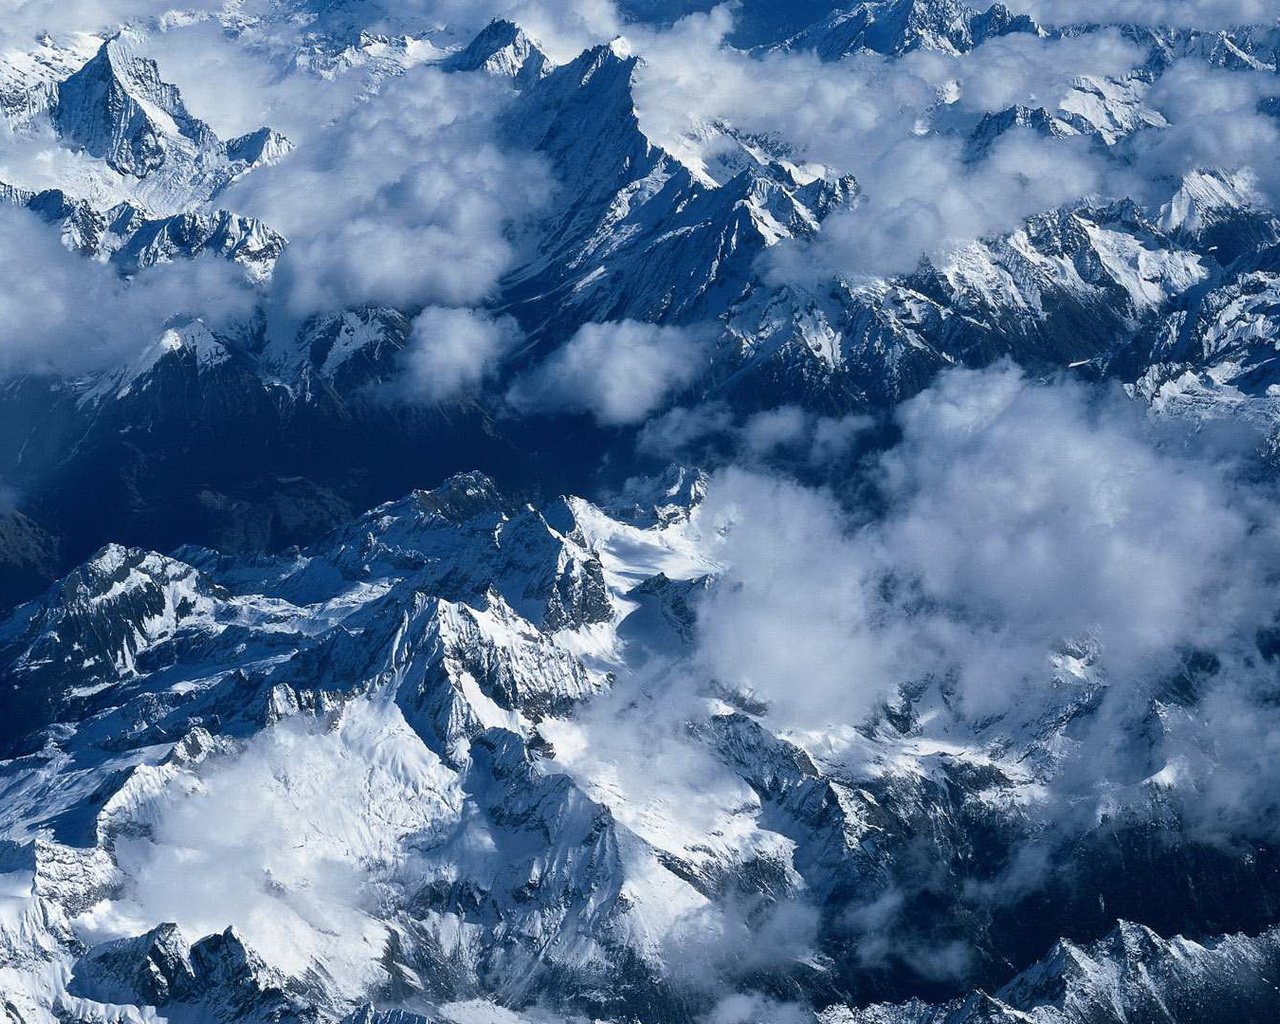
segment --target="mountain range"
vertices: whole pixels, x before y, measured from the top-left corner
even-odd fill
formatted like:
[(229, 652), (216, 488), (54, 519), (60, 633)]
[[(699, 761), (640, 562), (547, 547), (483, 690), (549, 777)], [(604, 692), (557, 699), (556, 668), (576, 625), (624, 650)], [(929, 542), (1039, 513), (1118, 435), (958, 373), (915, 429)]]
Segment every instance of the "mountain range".
[[(1180, 633), (1146, 665), (1113, 670), (1105, 622), (1046, 641), (1034, 680), (998, 677), (984, 705), (955, 670), (893, 675), (907, 660), (849, 664), (851, 696), (797, 721), (787, 697), (817, 686), (798, 667), (779, 693), (727, 676), (709, 648), (727, 601), (756, 599), (725, 550), (731, 482), (775, 472), (843, 511), (840, 530), (784, 521), (764, 548), (822, 547), (805, 562), (795, 605), (744, 614), (740, 646), (777, 634), (801, 667), (829, 660), (827, 627), (866, 593), (823, 583), (846, 545), (904, 536), (927, 569), (883, 571), (867, 621), (901, 612), (906, 647), (1001, 642), (998, 582), (973, 606), (938, 588), (905, 459), (972, 458), (980, 418), (938, 383), (993, 372), (1091, 397), (1080, 417), (1096, 442), (1118, 421), (1154, 424), (1153, 462), (1121, 447), (1116, 478), (1074, 461), (1053, 508), (1100, 491), (1099, 546), (1121, 563), (1135, 546), (1104, 532), (1131, 512), (1148, 466), (1179, 459), (1168, 515), (1214, 511), (1211, 528), (1269, 545), (1280, 409), (1280, 215), (1273, 167), (1237, 156), (1280, 129), (1280, 23), (1255, 18), (1065, 18), (1037, 6), (910, 0), (709, 3), (630, 0), (602, 15), (535, 3), (472, 5), (266, 0), (180, 11), (154, 4), (73, 25), (50, 9), (38, 35), (0, 34), (0, 238), (49, 240), (0, 254), (13, 285), (0, 298), (0, 488), (0, 1006), (8, 1023), (532, 1024), (553, 1021), (868, 1024), (1257, 1022), (1280, 1013), (1280, 845), (1271, 826), (1277, 779), (1226, 797), (1239, 691), (1273, 708), (1274, 578), (1258, 563), (1270, 626)], [(1240, 617), (1235, 589), (1187, 588), (1169, 602)], [(271, 115), (286, 127), (231, 127), (217, 92)], [(1213, 831), (1195, 802), (1245, 810), (1257, 828)], [(962, 196), (946, 200), (909, 178), (942, 167)], [(1038, 531), (1032, 574), (1073, 541)], [(786, 489), (770, 491), (755, 515), (787, 514)], [(999, 536), (961, 558), (998, 564)], [(1025, 494), (981, 478), (1015, 512)], [(785, 566), (765, 562), (769, 587), (786, 588)], [(1061, 171), (1071, 190), (1034, 190)], [(937, 220), (946, 244), (916, 241)]]

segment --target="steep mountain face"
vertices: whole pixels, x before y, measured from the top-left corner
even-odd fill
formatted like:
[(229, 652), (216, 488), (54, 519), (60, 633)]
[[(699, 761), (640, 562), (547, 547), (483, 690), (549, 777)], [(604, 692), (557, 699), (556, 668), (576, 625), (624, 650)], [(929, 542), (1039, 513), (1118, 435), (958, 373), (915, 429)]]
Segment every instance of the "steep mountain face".
[(550, 71), (549, 60), (534, 41), (515, 23), (502, 19), (492, 22), (462, 50), (449, 56), (442, 65), (449, 70), (465, 72), (480, 71), (495, 75), (511, 77), (524, 85)]
[[(590, 321), (633, 319), (682, 324), (707, 317), (735, 302), (754, 281), (754, 262), (764, 249), (783, 239), (811, 236), (831, 210), (851, 202), (857, 187), (851, 178), (825, 178), (763, 155), (720, 184), (705, 179), (650, 142), (638, 126), (631, 89), (638, 61), (616, 45), (594, 49), (546, 75), (525, 91), (510, 118), (517, 141), (547, 155), (561, 184), (563, 209), (551, 215), (537, 258), (510, 278), (505, 290), (517, 314), (535, 332), (554, 337)], [(608, 131), (582, 132), (587, 124), (606, 124)]]
[(214, 196), (236, 177), (260, 163), (275, 161), (289, 151), (289, 141), (265, 128), (243, 137), (224, 142), (203, 122), (188, 112), (176, 88), (162, 81), (155, 62), (136, 53), (135, 41), (125, 32), (104, 42), (94, 57), (59, 85), (52, 113), (54, 127), (66, 142), (103, 162), (125, 180), (128, 191), (156, 213), (175, 212)]

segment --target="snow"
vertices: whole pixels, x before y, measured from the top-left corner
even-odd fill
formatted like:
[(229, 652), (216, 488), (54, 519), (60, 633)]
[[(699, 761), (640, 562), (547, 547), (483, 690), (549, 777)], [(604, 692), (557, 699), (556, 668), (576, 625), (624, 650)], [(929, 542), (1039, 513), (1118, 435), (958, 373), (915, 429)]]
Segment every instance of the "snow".
[[(702, 478), (686, 474), (602, 505), (574, 496), (533, 506), (509, 502), (479, 473), (380, 506), (303, 550), (254, 560), (189, 549), (174, 557), (113, 545), (3, 626), (17, 693), (48, 696), (37, 752), (0, 763), (0, 836), (36, 866), (0, 873), (0, 987), (24, 1020), (162, 1021), (163, 1012), (72, 997), (65, 990), (81, 949), (176, 921), (190, 941), (232, 927), (269, 967), (335, 1019), (428, 969), (449, 997), (482, 994), (520, 1005), (570, 991), (598, 996), (641, 963), (660, 978), (680, 928), (732, 901), (846, 898), (890, 881), (903, 836), (956, 836), (950, 786), (1003, 829), (1037, 826), (1102, 678), (1086, 655), (1050, 655), (1046, 699), (1011, 696), (1000, 717), (970, 722), (934, 688), (915, 698), (909, 729), (867, 721), (781, 734), (764, 711), (677, 661), (683, 640), (659, 612), (721, 572), (701, 531)], [(518, 27), (497, 25), (484, 47), (413, 34), (312, 36), (297, 65), (324, 76), (361, 67), (366, 85), (427, 62), (452, 71), (510, 76), (513, 111), (504, 132), (551, 162), (564, 188), (545, 248), (494, 297), (537, 326), (531, 347), (586, 319), (631, 316), (682, 323), (724, 317), (730, 330), (707, 393), (716, 400), (760, 370), (836, 404), (875, 384), (895, 399), (941, 365), (1011, 352), (1039, 365), (1098, 366), (1123, 344), (1152, 336), (1159, 357), (1133, 388), (1157, 413), (1280, 423), (1280, 383), (1272, 369), (1280, 289), (1274, 269), (1220, 266), (1201, 237), (1235, 218), (1261, 218), (1262, 196), (1248, 174), (1188, 173), (1159, 208), (1079, 205), (1037, 216), (1019, 231), (958, 246), (930, 274), (773, 287), (757, 273), (766, 248), (820, 234), (828, 211), (850, 205), (857, 185), (725, 123), (694, 123), (674, 139), (654, 140), (632, 121), (632, 49), (621, 39), (557, 68)], [(131, 224), (87, 254), (133, 272), (216, 248), (264, 284), (284, 241), (266, 225), (212, 209), (226, 183), (289, 152), (275, 132), (221, 141), (193, 116), (126, 35), (107, 42), (83, 37), (0, 56), (0, 108), (27, 146), (57, 146), (66, 194), (102, 212), (127, 197)], [(165, 367), (189, 359), (202, 380), (231, 362), (298, 397), (369, 357), (393, 358), (408, 336), (406, 311), (361, 309), (326, 313), (301, 336), (233, 342), (181, 317), (79, 393), (83, 413), (104, 419), (156, 386)], [(841, 10), (791, 48), (935, 50), (945, 62), (976, 43), (972, 18), (956, 4), (914, 2)], [(1092, 134), (1109, 147), (1163, 124), (1144, 75), (1079, 79), (1049, 120), (1049, 131)], [(1135, 983), (1111, 949), (1068, 945), (1059, 951), (1115, 1007)], [(1114, 808), (1194, 781), (1204, 767), (1179, 749), (1112, 794)], [(457, 1024), (545, 1019), (477, 997), (431, 1009)], [(115, 143), (143, 123), (157, 134), (163, 163), (121, 172)], [(104, 120), (95, 90), (68, 88), (57, 140), (47, 116), (72, 75), (121, 93), (129, 117)], [(1050, 1010), (999, 994), (1015, 1018), (1054, 1020)], [(316, 10), (286, 2), (264, 15), (310, 25)], [(1200, 962), (1207, 948), (1180, 941), (1154, 953)], [(192, 225), (219, 244), (178, 245), (175, 234)], [(1126, 925), (1116, 942), (1160, 946), (1158, 938)], [(1076, 351), (1091, 327), (1117, 349)], [(831, 964), (809, 954), (803, 961), (826, 985)], [(1178, 712), (1160, 708), (1161, 728), (1179, 729)], [(335, 5), (326, 13), (351, 29), (355, 16)]]

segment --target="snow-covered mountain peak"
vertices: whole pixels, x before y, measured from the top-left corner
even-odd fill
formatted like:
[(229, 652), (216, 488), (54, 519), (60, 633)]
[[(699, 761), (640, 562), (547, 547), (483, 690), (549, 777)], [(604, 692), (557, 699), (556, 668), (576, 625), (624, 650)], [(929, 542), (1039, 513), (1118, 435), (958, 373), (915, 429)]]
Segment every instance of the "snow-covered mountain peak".
[(446, 59), (442, 65), (446, 69), (456, 71), (482, 71), (496, 75), (510, 77), (521, 83), (540, 77), (550, 71), (550, 61), (538, 44), (515, 23), (504, 19), (495, 19), (462, 50)]
[(454, 525), (461, 525), (477, 517), (497, 514), (510, 507), (491, 478), (480, 472), (469, 472), (455, 475), (433, 489), (415, 491), (407, 503), (393, 503), (375, 511), (370, 515), (397, 518), (411, 507), (413, 515), (422, 516), (429, 520), (438, 518)]
[(1194, 236), (1223, 219), (1263, 205), (1253, 175), (1246, 173), (1228, 173), (1220, 171), (1196, 170), (1182, 179), (1172, 197), (1160, 210), (1159, 225), (1162, 230), (1172, 234), (1181, 232)]
[(47, 113), (56, 103), (58, 84), (79, 69), (100, 50), (102, 39), (87, 32), (69, 34), (55, 39), (44, 33), (34, 41), (34, 47), (15, 46), (0, 53), (0, 116), (13, 127), (27, 126), (35, 117)]
[(156, 385), (159, 375), (168, 367), (185, 363), (198, 373), (207, 372), (231, 360), (233, 354), (224, 341), (215, 335), (203, 321), (195, 319), (166, 328), (126, 366), (101, 375), (92, 385), (83, 391), (79, 400), (83, 407), (90, 408), (108, 400), (120, 401), (145, 392)]
[(137, 53), (139, 40), (131, 32), (124, 30), (103, 43), (95, 57), (60, 85), (55, 122), (64, 139), (105, 160), (110, 167), (121, 173), (142, 179), (165, 163), (165, 139), (182, 138), (189, 147), (202, 150), (216, 146), (217, 141), (210, 128), (187, 111), (176, 88), (162, 81), (156, 62)]
[(228, 141), (226, 145), (228, 158), (236, 162), (241, 162), (250, 166), (266, 166), (281, 160), (292, 151), (293, 145), (285, 136), (271, 128), (265, 126), (244, 135)]
[(124, 30), (102, 43), (94, 57), (57, 86), (57, 98), (52, 111), (53, 124), (63, 143), (99, 160), (119, 178), (106, 184), (135, 197), (140, 205), (159, 214), (183, 212), (212, 198), (234, 178), (257, 165), (274, 162), (290, 150), (288, 139), (265, 128), (229, 142), (223, 142), (209, 126), (188, 110), (177, 88), (163, 80), (157, 62), (139, 52), (141, 41), (132, 30)]

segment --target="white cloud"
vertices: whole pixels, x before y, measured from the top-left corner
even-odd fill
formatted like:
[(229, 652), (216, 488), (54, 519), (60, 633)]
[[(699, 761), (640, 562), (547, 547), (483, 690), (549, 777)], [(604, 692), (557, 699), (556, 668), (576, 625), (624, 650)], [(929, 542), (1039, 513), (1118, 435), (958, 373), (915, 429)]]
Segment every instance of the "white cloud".
[(225, 140), (268, 126), (286, 135), (295, 144), (304, 145), (328, 124), (347, 116), (360, 94), (369, 88), (367, 73), (348, 68), (328, 79), (300, 70), (285, 55), (249, 34), (232, 36), (216, 19), (177, 23), (143, 38), (140, 50), (157, 63), (162, 79), (177, 86), (188, 109), (208, 124)]
[(1213, 68), (1203, 62), (1190, 60), (1177, 63), (1154, 84), (1148, 100), (1168, 118), (1171, 127), (1143, 138), (1135, 154), (1143, 171), (1150, 177), (1179, 176), (1201, 168), (1249, 169), (1273, 204), (1280, 204), (1280, 174), (1273, 156), (1280, 145), (1280, 120), (1258, 113), (1258, 102), (1265, 97), (1280, 95), (1280, 79), (1272, 75), (1246, 74)]
[(630, 321), (583, 325), (568, 342), (522, 379), (512, 389), (508, 397), (517, 410), (537, 412), (586, 412), (604, 426), (618, 426), (638, 423), (695, 380), (707, 365), (707, 341), (699, 331)]
[(897, 670), (887, 638), (872, 627), (877, 618), (876, 599), (871, 585), (876, 569), (874, 548), (852, 537), (839, 506), (830, 496), (778, 479), (730, 469), (714, 477), (701, 517), (707, 537), (714, 538), (712, 553), (728, 569), (723, 579), (699, 604), (699, 658), (707, 676), (731, 687), (745, 689), (772, 703), (778, 724), (857, 722), (895, 685)]
[(723, 997), (703, 1020), (708, 1024), (802, 1024), (813, 1019), (812, 1011), (798, 1003), (782, 1003), (755, 993), (739, 993)]
[[(901, 142), (920, 137), (918, 130), (936, 114), (979, 114), (1018, 103), (1053, 106), (1067, 95), (1081, 75), (1100, 77), (1124, 74), (1142, 60), (1142, 51), (1112, 31), (1065, 39), (1043, 39), (1026, 33), (994, 38), (968, 54), (957, 56), (921, 50), (898, 58), (856, 53), (829, 64), (806, 52), (771, 52), (756, 57), (723, 44), (733, 20), (724, 5), (707, 14), (690, 16), (665, 32), (632, 31), (628, 36), (645, 59), (636, 84), (637, 111), (642, 127), (659, 145), (675, 146), (694, 120), (725, 120), (745, 131), (775, 135), (796, 148), (801, 156), (859, 175), (872, 158)], [(758, 86), (768, 80), (768, 91)]]
[(1258, 533), (1225, 468), (1157, 446), (1132, 407), (1120, 399), (1093, 401), (1084, 389), (1069, 385), (1039, 388), (1008, 367), (991, 373), (953, 373), (902, 410), (904, 443), (885, 460), (887, 488), (896, 501), (881, 537), (895, 572), (909, 572), (925, 600), (952, 611), (928, 625), (938, 652), (965, 651), (958, 670), (963, 692), (978, 705), (1000, 703), (1010, 686), (1031, 682), (1042, 670), (1044, 653), (1059, 639), (1092, 633), (1102, 642), (1108, 669), (1121, 677), (1148, 672), (1183, 647), (1220, 647), (1239, 629), (1260, 625), (1266, 604), (1260, 572), (1277, 555), (1271, 531)]
[(550, 181), (539, 158), (502, 149), (494, 122), (511, 95), (509, 86), (483, 75), (454, 75), (421, 67), (388, 84), (384, 90), (277, 165), (248, 175), (221, 200), (229, 206), (255, 214), (287, 235), (291, 243), (275, 269), (276, 317), (286, 325), (317, 311), (367, 303), (401, 307), (478, 304), (494, 293), (500, 277), (517, 259), (516, 228), (534, 214), (549, 193)]
[(637, 435), (637, 450), (642, 455), (666, 460), (677, 459), (693, 456), (692, 461), (712, 461), (707, 450), (722, 438), (735, 432), (733, 411), (724, 403), (716, 402), (690, 406), (678, 406), (648, 421)]
[(1095, 400), (1079, 386), (1040, 387), (1008, 368), (983, 373), (954, 372), (902, 409), (903, 441), (881, 460), (884, 516), (860, 526), (830, 496), (778, 479), (731, 470), (716, 477), (706, 505), (717, 557), (731, 568), (701, 607), (701, 654), (709, 676), (756, 691), (787, 724), (853, 722), (903, 682), (949, 678), (968, 713), (978, 716), (1008, 708), (1011, 695), (1048, 692), (1050, 651), (1063, 640), (1091, 635), (1102, 644), (1104, 670), (1128, 686), (1145, 687), (1191, 648), (1220, 649), (1252, 636), (1270, 617), (1264, 575), (1280, 565), (1274, 519), (1233, 479), (1228, 462), (1186, 457), (1155, 439), (1124, 400)]
[[(698, 631), (690, 664), (665, 671), (677, 687), (711, 679), (767, 702), (767, 726), (829, 738), (847, 734), (904, 684), (916, 685), (926, 733), (952, 741), (984, 722), (999, 723), (989, 735), (1036, 736), (1090, 689), (1054, 666), (1065, 642), (1090, 651), (1088, 677), (1102, 688), (1099, 703), (1072, 721), (1070, 743), (1054, 750), (1063, 762), (1027, 807), (1047, 828), (1043, 845), (1077, 836), (1125, 807), (1175, 809), (1188, 838), (1218, 845), (1280, 837), (1280, 806), (1266, 781), (1280, 726), (1274, 695), (1280, 682), (1280, 660), (1259, 648), (1260, 637), (1275, 634), (1280, 547), (1275, 484), (1255, 476), (1258, 437), (1242, 427), (1195, 435), (1180, 424), (1149, 420), (1128, 398), (1074, 384), (1037, 384), (1008, 367), (982, 372), (954, 371), (900, 410), (902, 441), (879, 458), (873, 501), (858, 487), (844, 500), (777, 475), (734, 468), (714, 474), (698, 523), (708, 554), (725, 568), (697, 605)], [(905, 956), (924, 973), (963, 970), (962, 947), (907, 950), (898, 942), (876, 944), (886, 932), (876, 921), (850, 919), (864, 957)], [(1003, 900), (1038, 885), (1049, 865), (1039, 844), (1018, 852), (1006, 878), (969, 894), (976, 901)], [(1194, 705), (1180, 708), (1178, 690), (1194, 692)]]
[(755, 455), (768, 455), (780, 449), (789, 449), (799, 446), (805, 439), (809, 428), (808, 417), (803, 409), (797, 406), (784, 406), (758, 413), (749, 418), (742, 428), (743, 444), (747, 451)]
[[(1110, 29), (1067, 38), (1041, 38), (1025, 33), (992, 39), (964, 56), (919, 51), (894, 60), (861, 53), (827, 64), (806, 53), (746, 54), (723, 44), (734, 23), (728, 6), (688, 17), (663, 33), (637, 28), (629, 33), (645, 60), (635, 90), (641, 125), (654, 140), (678, 153), (720, 144), (689, 137), (690, 123), (726, 121), (740, 130), (775, 137), (800, 158), (856, 176), (863, 190), (857, 208), (832, 215), (816, 239), (786, 242), (769, 251), (763, 268), (774, 283), (811, 282), (830, 276), (910, 272), (923, 254), (940, 257), (962, 242), (1015, 229), (1031, 214), (1090, 197), (1124, 197), (1158, 203), (1169, 195), (1168, 176), (1200, 167), (1253, 168), (1280, 203), (1280, 172), (1273, 171), (1277, 123), (1257, 113), (1257, 99), (1277, 92), (1275, 77), (1214, 70), (1195, 61), (1180, 61), (1142, 101), (1172, 122), (1171, 129), (1144, 131), (1122, 160), (1108, 159), (1085, 137), (1052, 140), (1020, 129), (1006, 133), (980, 161), (969, 160), (965, 140), (983, 114), (1019, 104), (1056, 110), (1084, 77), (1095, 80), (1127, 76), (1144, 62), (1145, 51)], [(1193, 7), (1203, 21), (1229, 9), (1256, 21), (1257, 5), (1173, 4), (1183, 14)]]
[(204, 258), (151, 267), (128, 282), (112, 268), (69, 251), (61, 244), (56, 230), (25, 209), (0, 206), (0, 372), (80, 373), (101, 369), (141, 351), (160, 334), (173, 317), (202, 317), (211, 328), (233, 324), (251, 315), (256, 296), (246, 284), (241, 269), (222, 259)]
[(508, 317), (493, 318), (482, 311), (429, 306), (414, 321), (412, 334), (403, 356), (405, 371), (397, 389), (404, 398), (422, 398), (434, 402), (444, 402), (473, 395), (486, 382), (495, 376), (503, 360), (519, 342), (521, 336), (515, 321)]

